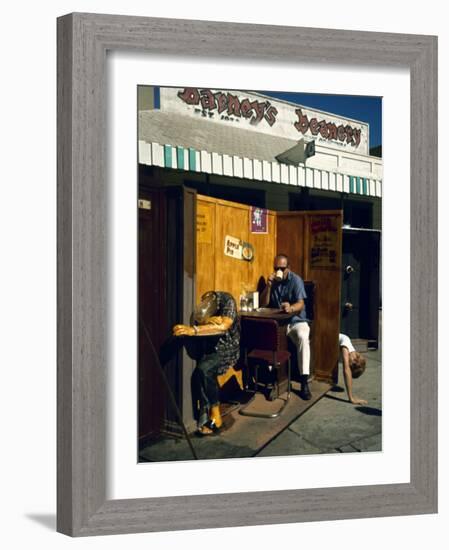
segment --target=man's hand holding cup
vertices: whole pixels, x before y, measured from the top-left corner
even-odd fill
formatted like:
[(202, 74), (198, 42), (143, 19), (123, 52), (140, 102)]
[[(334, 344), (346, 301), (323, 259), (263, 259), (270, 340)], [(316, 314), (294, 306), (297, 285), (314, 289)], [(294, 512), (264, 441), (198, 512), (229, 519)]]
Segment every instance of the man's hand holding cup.
[(272, 272), (268, 277), (267, 282), (268, 286), (270, 286), (271, 287), (276, 278), (276, 273)]

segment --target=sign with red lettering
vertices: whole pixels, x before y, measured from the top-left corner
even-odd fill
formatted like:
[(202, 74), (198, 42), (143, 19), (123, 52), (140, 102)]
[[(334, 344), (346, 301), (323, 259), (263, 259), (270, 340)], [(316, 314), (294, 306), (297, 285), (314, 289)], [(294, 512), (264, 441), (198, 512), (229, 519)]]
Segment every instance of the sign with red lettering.
[(348, 125), (341, 124), (337, 126), (334, 122), (328, 122), (324, 119), (319, 121), (316, 117), (310, 118), (300, 109), (296, 109), (295, 112), (298, 116), (298, 120), (294, 125), (296, 129), (304, 135), (318, 136), (319, 134), (323, 139), (330, 140), (338, 140), (339, 142), (346, 143), (356, 148), (359, 146), (361, 139), (361, 129)]
[(338, 269), (338, 228), (337, 226), (338, 218), (322, 215), (314, 215), (310, 217), (310, 269)]
[(369, 124), (309, 108), (285, 101), (272, 98), (255, 92), (190, 87), (192, 88), (160, 88), (160, 110), (167, 112), (176, 113), (181, 116), (189, 116), (232, 127), (259, 132), (296, 141), (304, 137), (307, 141), (313, 139), (316, 144), (332, 148), (345, 149), (351, 152), (369, 154)]
[(268, 101), (251, 100), (247, 97), (241, 98), (229, 92), (213, 92), (210, 89), (186, 88), (184, 90), (177, 93), (178, 97), (188, 105), (193, 105), (201, 107), (202, 111), (212, 113), (215, 111), (220, 115), (225, 112), (224, 117), (234, 117), (237, 119), (247, 119), (251, 125), (258, 125), (263, 119), (270, 127), (276, 122), (277, 109)]

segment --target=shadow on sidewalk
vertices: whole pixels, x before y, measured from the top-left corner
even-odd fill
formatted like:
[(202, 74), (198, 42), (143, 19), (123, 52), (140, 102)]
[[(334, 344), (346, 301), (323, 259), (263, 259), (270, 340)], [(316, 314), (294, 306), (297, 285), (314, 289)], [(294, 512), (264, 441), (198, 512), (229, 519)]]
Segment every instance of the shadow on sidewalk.
[(358, 406), (354, 408), (364, 414), (372, 416), (382, 416), (382, 412), (380, 409), (372, 407), (362, 406)]

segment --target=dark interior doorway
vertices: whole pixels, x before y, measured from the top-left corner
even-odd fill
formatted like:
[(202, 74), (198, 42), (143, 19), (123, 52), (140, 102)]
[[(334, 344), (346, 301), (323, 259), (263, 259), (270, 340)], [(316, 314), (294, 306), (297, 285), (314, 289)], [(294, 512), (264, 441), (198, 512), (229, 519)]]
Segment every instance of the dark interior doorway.
[(342, 258), (342, 283), (341, 306), (341, 332), (353, 338), (359, 338), (378, 342), (379, 332), (380, 282), (380, 231), (367, 231), (352, 229), (343, 229)]

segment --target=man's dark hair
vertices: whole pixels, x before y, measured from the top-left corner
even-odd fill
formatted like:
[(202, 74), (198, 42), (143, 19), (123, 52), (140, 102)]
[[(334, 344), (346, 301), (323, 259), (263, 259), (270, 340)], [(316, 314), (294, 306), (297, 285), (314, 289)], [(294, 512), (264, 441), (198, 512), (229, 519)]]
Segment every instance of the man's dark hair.
[(289, 264), (289, 259), (287, 255), (282, 253), (280, 253), (275, 256), (274, 261), (276, 263), (278, 259), (284, 258), (287, 262), (287, 267)]

